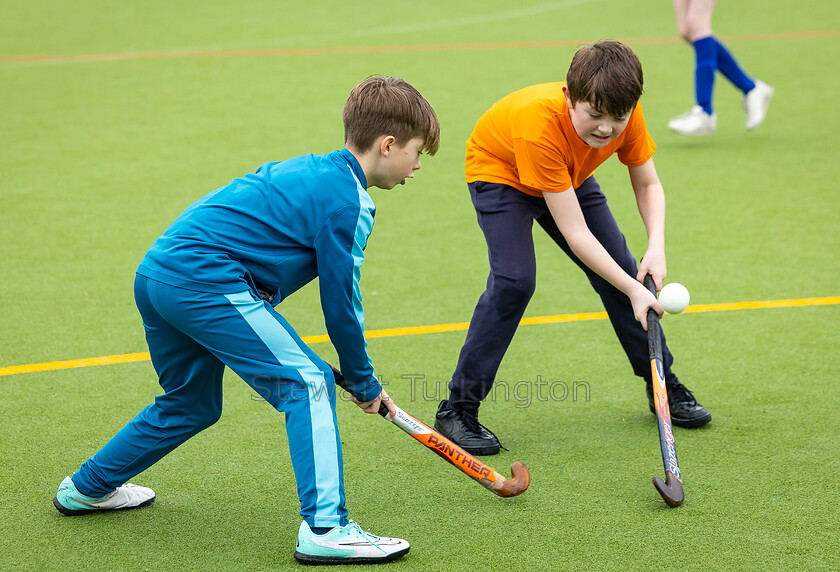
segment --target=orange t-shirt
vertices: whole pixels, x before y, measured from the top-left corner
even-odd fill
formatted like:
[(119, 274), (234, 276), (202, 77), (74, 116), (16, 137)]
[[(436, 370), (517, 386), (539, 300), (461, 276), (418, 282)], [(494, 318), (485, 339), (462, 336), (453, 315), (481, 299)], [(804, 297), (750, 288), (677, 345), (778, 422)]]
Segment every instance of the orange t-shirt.
[(532, 196), (542, 196), (542, 192), (561, 192), (573, 187), (577, 188), (586, 179), (613, 153), (617, 153), (619, 160), (627, 166), (638, 166), (650, 159), (656, 146), (646, 129), (643, 111), (639, 103), (633, 111), (623, 132), (602, 149), (596, 149), (583, 142), (574, 130), (562, 89), (565, 81), (534, 85), (517, 91), (497, 102), (480, 118), (467, 142), (466, 163), (466, 182), (481, 181), (506, 184)]

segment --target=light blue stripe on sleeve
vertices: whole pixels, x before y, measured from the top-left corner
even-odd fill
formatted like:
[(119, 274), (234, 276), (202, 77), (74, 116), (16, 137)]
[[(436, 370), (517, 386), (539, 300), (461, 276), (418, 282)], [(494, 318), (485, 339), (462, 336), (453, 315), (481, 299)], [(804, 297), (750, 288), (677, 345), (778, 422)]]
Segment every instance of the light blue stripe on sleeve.
[(315, 526), (330, 527), (339, 525), (338, 511), (340, 504), (340, 464), (336, 441), (336, 433), (330, 400), (326, 393), (324, 374), (301, 349), (293, 338), (266, 308), (262, 301), (256, 301), (249, 291), (225, 295), (283, 367), (296, 368), (308, 388), (310, 417), (312, 430), (312, 435), (288, 435), (288, 439), (307, 438), (312, 442), (315, 465), (315, 478), (317, 493)]
[[(365, 320), (359, 283), (362, 263), (364, 259), (364, 247), (372, 230), (373, 222), (372, 212), (375, 211), (375, 206), (371, 198), (358, 179), (352, 169), (347, 165), (356, 182), (360, 205), (360, 212), (355, 231), (352, 254), (354, 261), (353, 300), (353, 308), (358, 322), (363, 332)], [(365, 349), (368, 343), (365, 339)]]

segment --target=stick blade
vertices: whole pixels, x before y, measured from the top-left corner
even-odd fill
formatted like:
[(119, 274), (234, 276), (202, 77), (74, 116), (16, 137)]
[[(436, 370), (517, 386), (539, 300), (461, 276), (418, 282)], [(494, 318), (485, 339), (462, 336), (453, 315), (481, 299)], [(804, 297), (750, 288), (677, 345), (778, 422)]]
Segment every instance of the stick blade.
[(684, 493), (681, 481), (672, 477), (671, 473), (666, 473), (666, 482), (657, 476), (653, 477), (652, 481), (655, 487), (667, 504), (671, 507), (676, 507), (681, 505), (684, 500)]
[(526, 465), (521, 462), (515, 462), (511, 467), (512, 479), (506, 479), (502, 487), (495, 491), (499, 496), (506, 497), (511, 497), (516, 496), (526, 491), (530, 484), (530, 474)]

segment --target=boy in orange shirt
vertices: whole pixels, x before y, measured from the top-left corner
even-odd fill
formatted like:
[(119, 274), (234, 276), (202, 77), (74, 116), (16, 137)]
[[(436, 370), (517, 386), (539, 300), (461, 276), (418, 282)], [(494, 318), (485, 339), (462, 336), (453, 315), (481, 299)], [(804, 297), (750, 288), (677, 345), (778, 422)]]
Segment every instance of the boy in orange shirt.
[[(663, 308), (641, 282), (649, 272), (660, 290), (666, 271), (664, 244), (665, 198), (652, 158), (655, 144), (647, 131), (640, 101), (644, 79), (640, 62), (630, 48), (616, 41), (600, 41), (576, 52), (565, 81), (535, 85), (510, 94), (495, 104), (480, 118), (467, 144), (466, 178), (479, 223), (487, 241), (491, 269), (486, 289), (478, 301), (450, 386), (450, 397), (439, 405), (434, 427), (473, 455), (498, 454), (499, 439), (478, 422), (478, 407), (491, 390), (497, 370), (534, 291), (536, 268), (532, 230), (534, 219), (585, 273), (601, 299), (636, 375), (646, 379), (650, 408), (653, 412), (651, 375), (646, 333), (646, 314), (652, 308), (661, 316)], [(592, 173), (614, 152), (626, 166), (648, 237), (648, 249), (638, 267)], [(712, 418), (670, 370), (673, 358), (663, 340), (667, 389), (673, 425), (698, 428)]]

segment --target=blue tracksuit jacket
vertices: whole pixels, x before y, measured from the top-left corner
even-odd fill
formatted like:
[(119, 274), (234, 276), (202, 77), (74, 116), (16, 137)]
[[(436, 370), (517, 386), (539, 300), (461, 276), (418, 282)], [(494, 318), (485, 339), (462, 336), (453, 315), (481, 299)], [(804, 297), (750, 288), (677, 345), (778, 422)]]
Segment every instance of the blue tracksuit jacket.
[(328, 334), (339, 356), (341, 369), (354, 395), (363, 401), (375, 398), (381, 391), (366, 349), (359, 279), (366, 244), (373, 225), (375, 207), (366, 190), (367, 182), (359, 163), (349, 151), (344, 149), (323, 155), (309, 155), (262, 165), (256, 172), (237, 179), (205, 196), (186, 209), (154, 244), (137, 269), (139, 274), (163, 283), (197, 291), (230, 294), (249, 289), (257, 291), (274, 306), (315, 278), (319, 276), (321, 302)]

